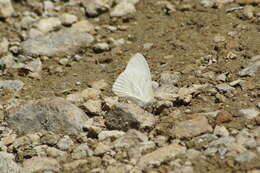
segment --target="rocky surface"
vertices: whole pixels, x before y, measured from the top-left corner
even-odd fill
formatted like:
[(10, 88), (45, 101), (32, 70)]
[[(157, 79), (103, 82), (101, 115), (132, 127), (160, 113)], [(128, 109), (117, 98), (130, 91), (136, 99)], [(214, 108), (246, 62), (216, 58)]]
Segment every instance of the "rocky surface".
[[(202, 173), (214, 172), (223, 173), (241, 172), (250, 173), (259, 173), (260, 159), (260, 57), (259, 46), (260, 0), (200, 0), (196, 1), (118, 0), (73, 0), (61, 1), (39, 0), (22, 1), (0, 0), (0, 173), (78, 173), (82, 172), (109, 173), (143, 172)], [(150, 67), (155, 97), (154, 103), (149, 107), (142, 108), (114, 95), (111, 90), (113, 82), (124, 69), (130, 58), (137, 53), (144, 55)]]

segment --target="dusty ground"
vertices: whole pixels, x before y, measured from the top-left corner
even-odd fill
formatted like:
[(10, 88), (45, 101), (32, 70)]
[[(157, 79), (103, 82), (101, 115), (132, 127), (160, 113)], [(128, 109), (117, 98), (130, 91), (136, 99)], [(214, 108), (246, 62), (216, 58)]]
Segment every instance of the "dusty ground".
[[(165, 14), (165, 6), (158, 4), (158, 0), (142, 0), (136, 6), (137, 12), (127, 17), (117, 18), (110, 18), (107, 13), (101, 14), (98, 21), (94, 18), (88, 18), (89, 21), (98, 26), (107, 25), (128, 25), (127, 31), (109, 32), (103, 28), (95, 34), (104, 40), (112, 37), (116, 39), (123, 38), (133, 43), (113, 48), (109, 51), (97, 54), (90, 48), (85, 49), (78, 53), (82, 57), (81, 61), (71, 63), (63, 68), (63, 72), (59, 73), (51, 72), (57, 67), (62, 66), (58, 63), (59, 57), (53, 57), (46, 60), (42, 58), (43, 66), (40, 80), (30, 78), (15, 69), (7, 69), (5, 75), (0, 76), (0, 80), (17, 79), (24, 81), (25, 86), (17, 97), (24, 100), (38, 99), (45, 97), (58, 96), (65, 97), (69, 94), (77, 91), (81, 91), (97, 80), (104, 79), (109, 85), (102, 94), (109, 96), (113, 96), (111, 89), (112, 85), (116, 78), (124, 69), (132, 54), (139, 52), (145, 56), (150, 67), (153, 80), (158, 81), (162, 72), (180, 72), (181, 78), (177, 87), (186, 87), (196, 84), (209, 84), (216, 85), (222, 82), (203, 75), (207, 72), (214, 72), (216, 76), (222, 73), (227, 73), (227, 83), (241, 78), (237, 75), (240, 70), (246, 67), (251, 57), (260, 54), (260, 20), (259, 16), (260, 10), (260, 4), (229, 3), (219, 8), (210, 8), (202, 7), (197, 1), (170, 1), (175, 7), (175, 11)], [(226, 96), (224, 101), (217, 98), (207, 92), (201, 92), (187, 104), (177, 104), (169, 109), (163, 111), (158, 115), (160, 120), (156, 123), (155, 133), (167, 135), (174, 122), (181, 120), (189, 119), (189, 113), (182, 118), (173, 116), (175, 110), (188, 111), (192, 114), (222, 110), (234, 115), (242, 108), (255, 107), (260, 101), (260, 70), (252, 77), (243, 77), (245, 83), (242, 87), (238, 87), (233, 94)], [(236, 163), (233, 158), (226, 157), (223, 159), (217, 154), (213, 156), (191, 160), (195, 172), (205, 173), (209, 172), (214, 173), (245, 172), (260, 169), (260, 157), (259, 156), (247, 163)], [(244, 128), (254, 128), (258, 126), (257, 121), (238, 117), (229, 122), (220, 124), (229, 129), (240, 130)], [(7, 22), (19, 22), (19, 17), (0, 23), (0, 35), (9, 38), (20, 37)], [(252, 5), (254, 12), (254, 17), (248, 18), (242, 10), (233, 11), (227, 14), (226, 9), (247, 5)], [(82, 19), (86, 18), (75, 6), (62, 9), (60, 13), (66, 10)], [(17, 11), (30, 10), (25, 4), (18, 1), (12, 4)], [(189, 138), (182, 141), (191, 148), (203, 150), (203, 146), (192, 145)], [(201, 57), (211, 55), (211, 59), (216, 60), (211, 65), (200, 68), (209, 62)], [(167, 172), (167, 162), (154, 169), (159, 172)], [(226, 39), (219, 42), (214, 41), (215, 36), (222, 36)], [(148, 49), (142, 48), (145, 43), (153, 43), (152, 47)], [(208, 119), (213, 128), (217, 124), (213, 119)], [(236, 54), (234, 58), (228, 57), (231, 53)], [(230, 32), (236, 33), (230, 37)], [(183, 163), (187, 158), (181, 158)], [(80, 86), (75, 84), (81, 82)]]

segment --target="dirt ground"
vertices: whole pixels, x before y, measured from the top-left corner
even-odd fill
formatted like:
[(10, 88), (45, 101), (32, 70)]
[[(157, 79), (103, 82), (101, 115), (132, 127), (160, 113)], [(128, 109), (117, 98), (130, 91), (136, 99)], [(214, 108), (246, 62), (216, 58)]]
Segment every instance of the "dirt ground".
[[(56, 73), (53, 69), (60, 66), (58, 56), (47, 59), (42, 58), (43, 66), (40, 80), (29, 78), (20, 71), (15, 69), (9, 69), (5, 75), (0, 76), (0, 80), (19, 79), (25, 82), (25, 87), (17, 97), (26, 100), (38, 99), (45, 97), (58, 96), (65, 97), (69, 94), (77, 91), (81, 91), (95, 81), (103, 79), (110, 85), (102, 92), (107, 96), (114, 96), (111, 90), (113, 82), (124, 69), (132, 54), (139, 52), (145, 56), (150, 67), (153, 80), (158, 81), (162, 72), (178, 72), (182, 75), (177, 87), (187, 87), (196, 84), (207, 84), (218, 85), (219, 81), (200, 75), (209, 72), (213, 72), (217, 75), (227, 73), (227, 83), (240, 78), (237, 72), (246, 67), (251, 57), (260, 54), (260, 17), (255, 15), (260, 13), (260, 3), (230, 3), (220, 7), (209, 8), (201, 6), (197, 1), (169, 1), (175, 6), (175, 10), (166, 15), (164, 6), (156, 0), (141, 0), (136, 6), (137, 12), (127, 17), (112, 18), (106, 13), (99, 16), (99, 21), (94, 18), (87, 19), (95, 25), (128, 25), (127, 31), (109, 32), (103, 28), (95, 34), (104, 40), (111, 38), (117, 39), (123, 38), (133, 43), (113, 48), (110, 51), (96, 54), (91, 48), (84, 49), (78, 54), (82, 57), (81, 61), (71, 63), (63, 68), (62, 72)], [(161, 112), (158, 116), (160, 120), (156, 126), (160, 131), (156, 133), (167, 134), (172, 124), (178, 119), (172, 115), (176, 109), (183, 111), (189, 110), (193, 113), (198, 113), (223, 110), (235, 115), (239, 109), (246, 107), (254, 107), (260, 100), (260, 70), (255, 75), (250, 77), (244, 77), (245, 83), (243, 88), (237, 88), (234, 94), (227, 96), (224, 101), (219, 101), (216, 97), (203, 92), (193, 98), (190, 104), (186, 105), (181, 104)], [(194, 172), (207, 173), (229, 173), (233, 172), (240, 173), (255, 169), (260, 170), (260, 157), (242, 165), (236, 163), (233, 159), (228, 157), (222, 158), (218, 155), (192, 161)], [(235, 118), (230, 122), (221, 124), (227, 128), (241, 130), (242, 128), (259, 126), (255, 120), (246, 120), (242, 118)], [(0, 35), (16, 39), (20, 33), (15, 33), (6, 21), (0, 25)], [(254, 17), (248, 18), (241, 9), (226, 13), (227, 9), (239, 6), (245, 7), (250, 4), (254, 9)], [(68, 11), (83, 19), (87, 17), (76, 8), (75, 6), (65, 8), (61, 11)], [(31, 10), (18, 0), (13, 5), (16, 10)], [(163, 164), (154, 170), (158, 172), (168, 172)], [(211, 55), (209, 59), (214, 62), (205, 68), (200, 68), (209, 62), (203, 57)], [(152, 43), (152, 48), (144, 49), (145, 43)], [(226, 40), (218, 41), (213, 41), (219, 36), (223, 36)], [(216, 126), (215, 121), (209, 120), (212, 126)], [(182, 141), (189, 144), (189, 139)], [(10, 22), (16, 22), (17, 18)], [(187, 116), (181, 119), (188, 119)], [(191, 148), (196, 147), (190, 144)], [(77, 86), (77, 82), (82, 83)]]

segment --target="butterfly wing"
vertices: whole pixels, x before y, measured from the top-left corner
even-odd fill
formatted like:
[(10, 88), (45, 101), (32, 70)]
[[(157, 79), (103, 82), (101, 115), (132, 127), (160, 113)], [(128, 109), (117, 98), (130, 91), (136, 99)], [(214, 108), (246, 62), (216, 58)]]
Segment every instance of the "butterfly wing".
[(126, 97), (139, 104), (141, 102), (145, 104), (146, 104), (152, 101), (154, 96), (153, 94), (151, 78), (150, 70), (148, 65), (145, 59), (142, 54), (138, 53), (137, 52), (130, 60), (126, 68), (119, 76), (116, 80), (113, 86), (112, 91), (117, 95), (122, 97)]

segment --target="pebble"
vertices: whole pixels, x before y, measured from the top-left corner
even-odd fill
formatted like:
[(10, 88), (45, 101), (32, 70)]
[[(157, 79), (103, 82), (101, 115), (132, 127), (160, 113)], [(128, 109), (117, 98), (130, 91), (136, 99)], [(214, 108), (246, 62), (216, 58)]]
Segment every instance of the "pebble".
[(81, 21), (80, 21), (76, 23), (73, 24), (71, 28), (74, 29), (79, 30), (83, 32), (88, 32), (86, 33), (94, 34), (95, 32), (95, 27), (92, 23), (87, 20), (83, 20)]
[(102, 104), (100, 100), (89, 100), (83, 104), (84, 108), (85, 108), (87, 113), (90, 114), (100, 115), (102, 111)]
[(98, 90), (103, 90), (107, 88), (108, 87), (108, 83), (103, 79), (100, 80), (96, 81), (95, 81), (89, 85), (91, 86), (91, 87)]
[(72, 146), (73, 146), (74, 143), (70, 137), (66, 135), (67, 136), (65, 136), (58, 141), (57, 146), (59, 149), (65, 151), (63, 150), (67, 150)]
[(226, 126), (216, 126), (214, 130), (214, 134), (218, 136), (229, 136), (229, 132), (228, 131), (225, 127)]
[(145, 50), (148, 50), (152, 48), (154, 44), (152, 43), (145, 43), (143, 46), (144, 51)]
[(61, 20), (60, 22), (59, 18), (55, 17), (48, 17), (50, 18), (46, 18), (42, 19), (35, 24), (35, 27), (40, 31), (43, 33), (48, 33), (48, 32), (56, 30), (61, 27)]
[(120, 17), (131, 14), (136, 12), (135, 5), (133, 3), (129, 3), (129, 2), (125, 0), (123, 1), (122, 1), (115, 6), (110, 13), (111, 16), (114, 17)]
[(94, 153), (95, 152), (91, 150), (87, 143), (82, 143), (84, 144), (81, 144), (75, 147), (72, 152), (72, 158), (75, 159), (84, 159), (84, 158), (92, 156)]
[(255, 158), (256, 156), (257, 155), (253, 152), (249, 151), (244, 151), (246, 152), (243, 152), (239, 154), (237, 154), (239, 155), (235, 157), (235, 160), (240, 163), (247, 162), (248, 162)]
[(74, 93), (67, 95), (66, 100), (67, 100), (73, 103), (80, 103), (84, 101), (84, 98), (80, 92), (75, 92), (77, 93)]
[(33, 157), (33, 158), (26, 160), (23, 163), (23, 167), (21, 171), (21, 173), (28, 173), (43, 172), (50, 171), (55, 172), (59, 172), (61, 168), (61, 167), (57, 160), (52, 158), (44, 157)]
[(82, 3), (85, 9), (87, 15), (91, 17), (95, 17), (106, 11), (110, 8), (111, 5), (112, 7), (112, 1), (96, 0), (90, 0), (86, 1), (81, 1), (84, 3)]
[(13, 154), (10, 154), (6, 152), (0, 151), (0, 172), (3, 173), (20, 173), (20, 166), (14, 161), (15, 157)]
[(180, 73), (176, 72), (173, 73), (169, 72), (165, 72), (161, 73), (159, 81), (160, 85), (176, 85), (180, 79)]
[(255, 7), (251, 6), (248, 5), (244, 7), (243, 12), (244, 16), (248, 19), (250, 19), (254, 17), (254, 11), (253, 13), (254, 9), (254, 8)]
[(90, 43), (94, 41), (94, 37), (91, 35), (87, 33), (72, 29), (64, 29), (57, 32), (52, 33), (37, 37), (38, 38), (32, 38), (22, 42), (21, 47), (25, 55), (30, 55), (35, 56), (39, 55), (50, 56), (57, 56), (72, 55), (79, 50), (83, 45), (83, 47), (87, 47), (91, 44)]
[(249, 119), (251, 119), (256, 118), (259, 114), (260, 112), (254, 108), (246, 108), (248, 109), (243, 109), (239, 110), (238, 114), (236, 115), (238, 116), (245, 117)]
[(260, 66), (260, 61), (258, 61), (249, 65), (245, 68), (240, 71), (239, 71), (238, 75), (242, 77), (250, 76), (254, 76)]
[(76, 134), (82, 130), (84, 123), (88, 118), (86, 114), (80, 109), (71, 103), (62, 98), (54, 97), (52, 98), (45, 98), (38, 100), (34, 101), (30, 101), (25, 104), (15, 108), (9, 110), (7, 114), (7, 121), (10, 127), (18, 131), (18, 133), (26, 133), (43, 132), (47, 129), (53, 132), (59, 132), (71, 134)]
[(20, 91), (24, 86), (24, 83), (22, 81), (18, 80), (0, 80), (0, 88), (13, 91), (16, 92)]
[(100, 141), (104, 140), (108, 138), (116, 139), (124, 135), (125, 133), (125, 132), (117, 130), (113, 130), (109, 131), (103, 131), (98, 134), (98, 138)]
[(156, 150), (141, 157), (137, 164), (140, 168), (144, 168), (146, 166), (153, 164), (159, 165), (164, 161), (167, 159), (174, 158), (176, 155), (184, 153), (186, 150), (186, 148), (177, 144), (172, 144), (159, 148)]
[(6, 18), (11, 16), (14, 12), (14, 8), (13, 8), (11, 0), (0, 0), (0, 18)]
[(106, 52), (104, 51), (109, 51), (110, 49), (110, 48), (109, 44), (105, 43), (98, 43), (94, 45), (93, 48), (94, 52), (99, 53)]
[(64, 151), (62, 151), (54, 147), (48, 147), (46, 150), (46, 154), (51, 157), (57, 159), (59, 161), (64, 161), (66, 159), (67, 155), (68, 154)]
[(86, 100), (93, 99), (91, 100), (96, 100), (100, 98), (101, 91), (97, 89), (93, 88), (88, 88), (84, 89), (81, 93), (82, 97)]
[(230, 93), (235, 90), (235, 88), (230, 86), (229, 84), (223, 83), (225, 84), (220, 84), (216, 85), (216, 87), (220, 92), (225, 93)]
[(72, 25), (72, 24), (77, 22), (78, 21), (78, 17), (74, 15), (67, 13), (63, 13), (65, 14), (62, 14), (59, 18), (62, 24), (66, 26), (68, 26)]
[(225, 82), (227, 78), (226, 74), (228, 73), (223, 73), (219, 75), (216, 77), (216, 80), (224, 82)]
[(213, 130), (209, 123), (208, 122), (207, 118), (204, 117), (199, 115), (192, 118), (192, 119), (179, 122), (177, 122), (174, 124), (172, 129), (170, 135), (177, 138), (188, 138), (200, 135), (200, 134), (208, 132), (212, 132)]
[(107, 145), (102, 143), (98, 143), (94, 151), (95, 155), (102, 155), (111, 150), (110, 146)]
[(107, 115), (105, 116), (106, 122), (107, 127), (112, 130), (121, 130), (126, 131), (133, 128), (136, 129), (144, 129), (148, 128), (149, 129), (153, 127), (155, 125), (156, 119), (152, 114), (144, 110), (138, 106), (134, 104), (117, 104), (114, 109), (109, 111)]
[(26, 69), (32, 72), (41, 72), (42, 70), (42, 63), (40, 59), (38, 58), (36, 59), (35, 59), (27, 63), (26, 64), (24, 67), (24, 69)]
[(9, 41), (4, 37), (0, 39), (0, 56), (8, 52)]

